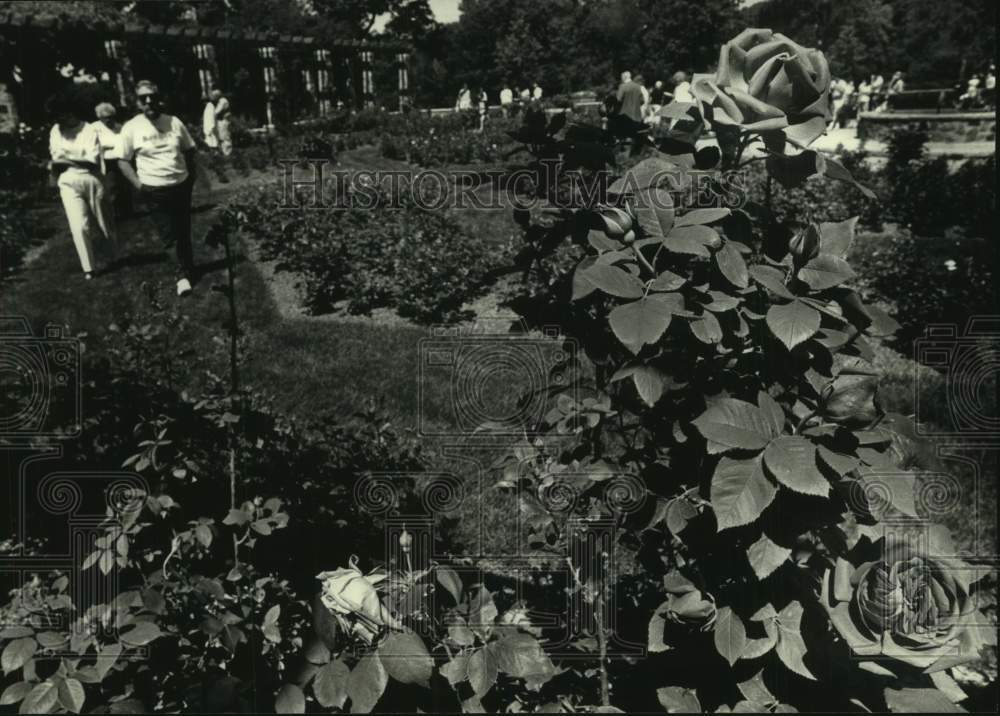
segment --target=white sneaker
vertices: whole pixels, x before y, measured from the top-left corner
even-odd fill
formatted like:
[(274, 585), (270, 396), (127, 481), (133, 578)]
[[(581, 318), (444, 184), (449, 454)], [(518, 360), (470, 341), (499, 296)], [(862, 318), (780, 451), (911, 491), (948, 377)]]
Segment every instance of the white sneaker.
[(192, 291), (192, 286), (187, 278), (181, 278), (177, 283), (177, 296), (184, 296), (188, 294)]

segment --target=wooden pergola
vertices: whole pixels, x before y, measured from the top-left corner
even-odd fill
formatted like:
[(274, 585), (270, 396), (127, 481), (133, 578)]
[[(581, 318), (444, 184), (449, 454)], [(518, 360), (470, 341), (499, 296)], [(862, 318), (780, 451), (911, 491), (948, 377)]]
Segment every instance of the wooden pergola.
[(57, 67), (71, 65), (112, 83), (121, 107), (129, 107), (135, 82), (146, 78), (158, 83), (174, 113), (196, 117), (210, 88), (219, 86), (230, 98), (235, 112), (266, 126), (281, 120), (323, 116), (339, 106), (363, 107), (389, 99), (390, 106), (403, 102), (408, 90), (408, 47), (383, 41), (329, 41), (314, 37), (196, 25), (158, 25), (134, 20), (122, 21), (40, 14), (29, 15), (0, 8), (0, 80), (16, 98), (21, 120), (30, 124), (44, 122), (44, 101), (66, 80)]

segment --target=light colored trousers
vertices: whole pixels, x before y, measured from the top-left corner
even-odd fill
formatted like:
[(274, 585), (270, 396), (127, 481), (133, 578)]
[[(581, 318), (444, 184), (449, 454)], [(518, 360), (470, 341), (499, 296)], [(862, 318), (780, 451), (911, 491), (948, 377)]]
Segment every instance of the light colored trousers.
[(230, 119), (221, 119), (217, 121), (216, 130), (221, 151), (224, 156), (229, 156), (232, 152), (233, 146), (231, 136)]
[(94, 239), (102, 240), (108, 253), (114, 253), (117, 241), (113, 211), (109, 193), (100, 179), (90, 172), (69, 168), (61, 174), (58, 181), (58, 187), (82, 270), (87, 273), (93, 271), (94, 249)]

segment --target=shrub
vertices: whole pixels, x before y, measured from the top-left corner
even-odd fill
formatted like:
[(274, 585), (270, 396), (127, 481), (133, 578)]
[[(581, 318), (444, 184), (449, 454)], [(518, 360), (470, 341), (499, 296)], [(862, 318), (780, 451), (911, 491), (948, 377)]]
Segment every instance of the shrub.
[(290, 214), (278, 209), (276, 193), (270, 187), (233, 200), (232, 209), (244, 214), (243, 231), (260, 245), (265, 259), (277, 261), (278, 268), (302, 277), (308, 310), (319, 314), (344, 307), (350, 313), (366, 314), (378, 308), (393, 308), (401, 315), (423, 323), (450, 322), (465, 317), (460, 306), (483, 291), (489, 280), (489, 270), (502, 260), (502, 250), (487, 247), (470, 236), (448, 215), (419, 208), (408, 198), (394, 198), (380, 190), (376, 200), (379, 208), (360, 208), (360, 202), (371, 198), (360, 199), (351, 187), (337, 187), (341, 208), (301, 211)]
[(991, 242), (978, 239), (948, 238), (922, 238), (904, 230), (886, 233), (863, 235), (855, 244), (850, 257), (858, 273), (859, 290), (866, 300), (884, 301), (893, 307), (902, 327), (894, 338), (904, 355), (912, 355), (911, 344), (930, 324), (943, 323), (955, 324), (961, 330), (971, 316), (988, 315), (994, 312), (993, 275), (995, 248)]

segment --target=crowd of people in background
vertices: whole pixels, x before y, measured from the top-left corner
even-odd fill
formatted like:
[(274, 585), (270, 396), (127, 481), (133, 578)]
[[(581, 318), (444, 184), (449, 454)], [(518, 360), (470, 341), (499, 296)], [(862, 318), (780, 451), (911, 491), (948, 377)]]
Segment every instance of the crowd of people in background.
[(624, 116), (636, 123), (655, 124), (658, 120), (660, 108), (671, 102), (693, 102), (694, 98), (691, 92), (691, 86), (688, 74), (683, 71), (676, 71), (672, 77), (672, 91), (666, 89), (662, 80), (655, 80), (652, 89), (647, 89), (645, 77), (641, 73), (634, 76), (627, 70), (621, 73), (618, 88), (607, 94), (603, 100), (602, 114), (606, 117), (614, 115)]
[[(163, 99), (156, 84), (146, 79), (135, 84), (137, 114), (123, 123), (118, 120), (116, 107), (104, 101), (93, 107), (84, 106), (82, 96), (69, 87), (50, 99), (49, 110), (55, 121), (49, 136), (50, 169), (64, 207), (71, 236), (86, 280), (115, 267), (120, 251), (116, 221), (131, 212), (133, 191), (141, 197), (164, 245), (176, 250), (176, 288), (178, 297), (189, 294), (196, 276), (191, 237), (191, 203), (195, 172), (196, 142), (182, 120), (164, 111)], [(232, 151), (229, 102), (219, 89), (213, 89), (207, 99), (203, 117), (204, 141), (208, 148), (227, 157)]]
[[(530, 86), (510, 88), (509, 83), (505, 83), (499, 93), (499, 102), (502, 113), (506, 117), (514, 116), (525, 108), (530, 102), (543, 99), (543, 91), (539, 83), (535, 82)], [(455, 107), (456, 112), (470, 111), (476, 109), (478, 120), (477, 131), (483, 131), (487, 120), (489, 103), (489, 98), (485, 88), (479, 87), (471, 90), (467, 84), (463, 84), (457, 96)]]
[[(906, 91), (906, 79), (904, 71), (895, 71), (887, 83), (881, 74), (873, 74), (855, 81), (836, 77), (832, 78), (830, 95), (831, 117), (830, 127), (848, 128), (855, 126), (861, 113), (893, 110), (893, 97), (900, 95)], [(952, 91), (942, 90), (937, 98), (937, 108), (953, 107), (961, 110), (981, 109), (995, 106), (996, 101), (995, 78), (995, 65), (991, 62), (985, 73), (973, 73), (964, 85), (960, 83)]]

